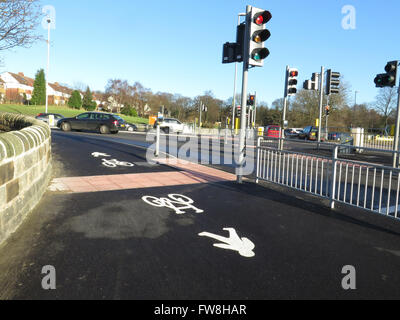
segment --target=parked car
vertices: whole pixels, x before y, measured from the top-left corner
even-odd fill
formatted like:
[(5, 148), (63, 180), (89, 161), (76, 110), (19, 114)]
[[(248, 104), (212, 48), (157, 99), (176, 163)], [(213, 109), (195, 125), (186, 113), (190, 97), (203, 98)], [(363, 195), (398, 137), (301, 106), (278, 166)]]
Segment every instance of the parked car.
[[(166, 118), (159, 122), (160, 126), (160, 128), (163, 132), (167, 134), (171, 133), (175, 133), (182, 134), (184, 130), (184, 124), (182, 124), (179, 120), (171, 118)], [(157, 121), (155, 125), (156, 127), (157, 123)]]
[(318, 140), (318, 127), (311, 126), (307, 126), (309, 127), (304, 128), (303, 133), (302, 131), (299, 135), (299, 139), (309, 140), (314, 141)]
[(48, 124), (49, 124), (49, 119), (50, 115), (53, 115), (54, 117), (54, 122), (56, 125), (58, 121), (64, 118), (64, 116), (60, 114), (50, 113), (40, 113), (35, 117), (36, 119), (44, 122)]
[(125, 130), (130, 132), (134, 132), (138, 131), (138, 129), (137, 125), (129, 123), (125, 123)]
[(121, 130), (125, 130), (126, 126), (125, 122), (122, 118), (117, 115), (112, 114), (108, 113), (92, 112), (87, 112), (72, 118), (65, 118), (58, 121), (57, 125), (62, 131), (81, 130), (97, 131), (104, 135), (109, 133), (116, 134)]
[(274, 125), (270, 125), (266, 127), (264, 131), (264, 136), (270, 138), (280, 138), (281, 136), (281, 130), (280, 126)]
[(297, 131), (293, 129), (286, 129), (284, 132), (285, 138), (298, 138), (299, 134), (299, 131)]

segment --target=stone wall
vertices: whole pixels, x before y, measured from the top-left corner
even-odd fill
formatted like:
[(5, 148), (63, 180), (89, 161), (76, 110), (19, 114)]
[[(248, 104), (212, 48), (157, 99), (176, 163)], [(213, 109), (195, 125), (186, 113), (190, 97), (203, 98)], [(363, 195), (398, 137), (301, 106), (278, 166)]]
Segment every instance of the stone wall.
[(51, 177), (51, 132), (49, 127), (44, 123), (30, 117), (19, 115), (4, 113), (0, 113), (0, 127), (4, 129), (0, 133), (0, 245), (11, 234), (17, 229), (27, 215), (37, 204), (46, 190)]

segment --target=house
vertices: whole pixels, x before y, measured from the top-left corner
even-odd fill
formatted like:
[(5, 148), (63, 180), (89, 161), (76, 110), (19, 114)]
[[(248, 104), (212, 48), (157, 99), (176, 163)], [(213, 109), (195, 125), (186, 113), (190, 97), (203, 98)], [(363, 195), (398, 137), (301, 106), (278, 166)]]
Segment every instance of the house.
[(49, 83), (47, 89), (48, 87), (48, 94), (49, 104), (52, 105), (66, 105), (73, 91), (73, 90), (68, 88), (68, 87), (60, 85), (58, 82), (54, 82), (56, 83)]
[(34, 79), (27, 77), (21, 72), (17, 74), (9, 72), (5, 72), (0, 74), (0, 78), (3, 83), (3, 88), (5, 92), (5, 96), (6, 100), (22, 102), (25, 94), (27, 100), (30, 100), (32, 96), (33, 90)]
[[(24, 100), (31, 100), (33, 92), (34, 84), (34, 79), (31, 78), (24, 75), (24, 73), (20, 72), (18, 74), (9, 72), (5, 72), (0, 75), (0, 103), (3, 103), (5, 100), (17, 102), (24, 102)], [(55, 83), (48, 83), (47, 89), (49, 101), (49, 104), (54, 105), (63, 105), (67, 103), (72, 93), (72, 90), (65, 86), (61, 85), (57, 82)]]
[(4, 81), (0, 78), (0, 104), (3, 103), (4, 103), (5, 99), (5, 95), (6, 93), (4, 85)]
[(120, 113), (123, 108), (125, 107), (124, 105), (117, 102), (113, 96), (110, 96), (107, 100), (107, 104), (106, 106), (107, 110), (113, 112)]

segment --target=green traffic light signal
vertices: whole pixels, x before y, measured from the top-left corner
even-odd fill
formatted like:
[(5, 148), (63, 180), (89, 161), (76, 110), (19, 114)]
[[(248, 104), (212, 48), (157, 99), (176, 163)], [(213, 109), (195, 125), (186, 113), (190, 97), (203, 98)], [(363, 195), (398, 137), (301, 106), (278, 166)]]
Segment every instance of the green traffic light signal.
[(386, 74), (378, 74), (375, 78), (374, 80), (376, 87), (380, 88), (387, 87), (392, 87), (396, 86), (397, 77), (399, 61), (391, 61), (390, 63), (389, 61), (385, 67)]

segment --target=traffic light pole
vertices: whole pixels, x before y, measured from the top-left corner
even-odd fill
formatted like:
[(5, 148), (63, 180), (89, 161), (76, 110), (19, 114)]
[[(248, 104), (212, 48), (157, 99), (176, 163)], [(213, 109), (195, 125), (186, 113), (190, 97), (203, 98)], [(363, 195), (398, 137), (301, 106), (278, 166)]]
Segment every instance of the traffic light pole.
[(238, 64), (236, 61), (235, 65), (235, 69), (234, 86), (233, 104), (232, 111), (232, 128), (233, 132), (235, 130), (235, 126), (236, 110), (236, 94), (237, 78), (237, 74)]
[(394, 150), (395, 152), (393, 154), (393, 167), (397, 168), (398, 166), (398, 158), (399, 156), (397, 152), (399, 151), (399, 144), (400, 124), (400, 82), (399, 80), (398, 94), (397, 109), (397, 113), (396, 128), (394, 142)]
[[(328, 139), (328, 134), (329, 134), (328, 130), (329, 116), (330, 108), (326, 115), (325, 133), (325, 138), (327, 142)], [(329, 106), (330, 102), (330, 96), (328, 96), (327, 101), (327, 106)]]
[[(287, 86), (289, 74), (289, 70), (290, 68), (288, 65), (286, 68), (286, 75), (284, 96), (283, 115), (283, 120), (282, 125), (281, 136), (280, 138), (284, 139), (284, 130), (285, 130), (284, 126), (286, 119), (287, 101)], [(278, 146), (279, 144), (279, 150), (283, 150), (284, 144), (283, 140), (279, 140)]]
[[(237, 82), (237, 78), (238, 62), (235, 62), (235, 67), (234, 86), (233, 100), (232, 117), (232, 130), (234, 133), (235, 127), (235, 126), (236, 120), (235, 122), (236, 114), (236, 92)], [(237, 25), (239, 26), (240, 24), (240, 17), (246, 15), (245, 13), (241, 13), (239, 14), (238, 15), (238, 21)]]
[[(321, 142), (321, 135), (322, 117), (323, 107), (324, 89), (324, 78), (325, 76), (324, 71), (325, 71), (323, 66), (321, 67), (320, 86), (320, 91), (319, 110), (319, 114), (318, 133), (318, 143), (319, 143)], [(318, 149), (319, 148), (319, 144), (318, 145)]]
[(203, 104), (204, 103), (200, 102), (200, 106), (199, 109), (200, 107), (199, 116), (199, 133), (201, 133), (202, 121), (202, 116)]
[[(241, 120), (241, 126), (239, 136), (239, 153), (238, 162), (239, 166), (237, 174), (237, 183), (242, 184), (243, 182), (243, 169), (245, 158), (245, 150), (246, 128), (247, 99), (248, 82), (249, 60), (249, 49), (246, 44), (244, 51), (243, 67), (242, 88), (242, 97)], [(246, 11), (246, 21), (245, 44), (249, 43), (249, 22), (247, 18), (251, 13), (251, 6), (247, 4)]]
[(253, 122), (252, 127), (254, 128), (256, 127), (256, 123), (257, 109), (257, 91), (255, 94), (254, 105), (253, 120)]

